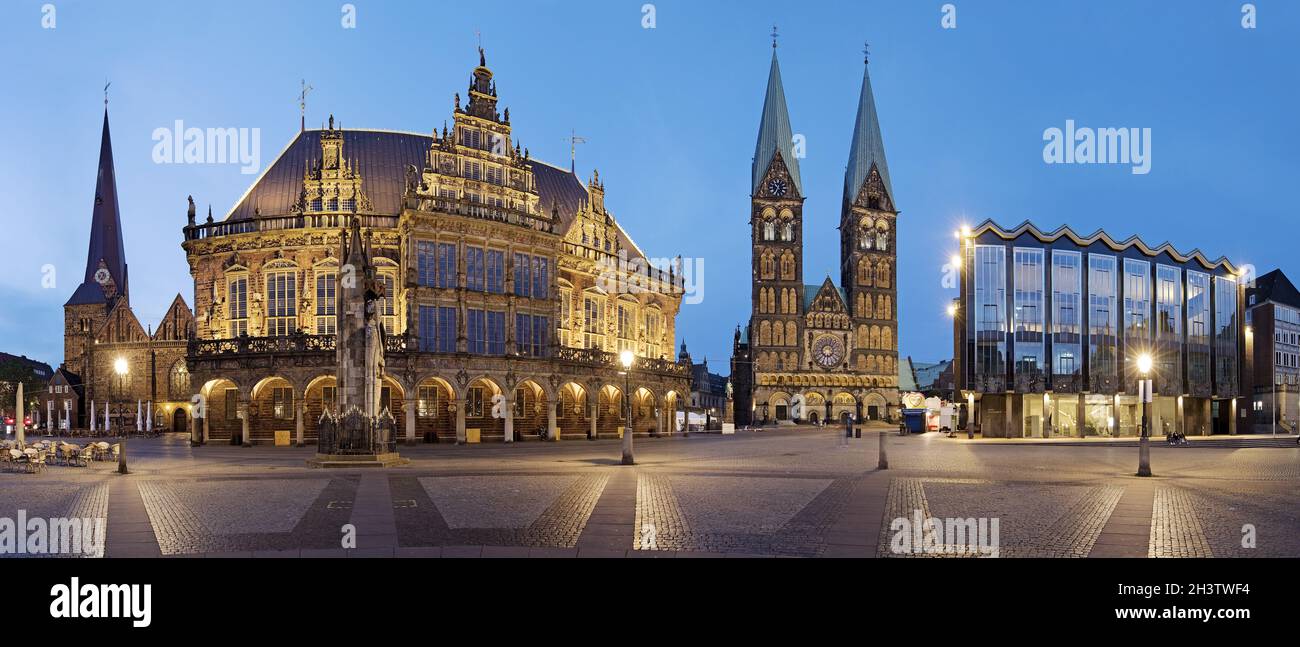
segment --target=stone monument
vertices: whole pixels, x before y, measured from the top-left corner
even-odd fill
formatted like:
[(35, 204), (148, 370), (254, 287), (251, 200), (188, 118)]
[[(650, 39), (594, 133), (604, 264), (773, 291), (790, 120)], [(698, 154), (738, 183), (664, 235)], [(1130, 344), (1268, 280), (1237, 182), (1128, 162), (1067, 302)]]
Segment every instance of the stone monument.
[(408, 462), (395, 451), (394, 418), (381, 400), (384, 371), (384, 332), (379, 314), (380, 301), (385, 297), (385, 288), (372, 262), (370, 245), (363, 238), (358, 219), (353, 217), (350, 228), (340, 236), (340, 267), (337, 275), (336, 378), (335, 410), (324, 410), (318, 422), (318, 448), (316, 456), (307, 462), (316, 467), (387, 467)]

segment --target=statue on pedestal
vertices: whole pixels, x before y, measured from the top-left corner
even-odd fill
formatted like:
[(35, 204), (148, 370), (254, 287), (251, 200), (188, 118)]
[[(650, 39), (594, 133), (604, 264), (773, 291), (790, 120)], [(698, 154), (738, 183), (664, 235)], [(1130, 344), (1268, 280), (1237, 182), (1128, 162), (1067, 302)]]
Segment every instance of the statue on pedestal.
[(394, 418), (382, 402), (382, 386), (385, 368), (383, 327), (378, 305), (385, 296), (385, 288), (372, 261), (372, 249), (363, 239), (358, 219), (353, 218), (350, 229), (341, 236), (340, 263), (336, 287), (338, 320), (336, 328), (336, 411), (323, 411), (319, 423), (317, 456), (310, 463), (317, 466), (388, 466), (405, 462), (396, 452), (393, 434)]

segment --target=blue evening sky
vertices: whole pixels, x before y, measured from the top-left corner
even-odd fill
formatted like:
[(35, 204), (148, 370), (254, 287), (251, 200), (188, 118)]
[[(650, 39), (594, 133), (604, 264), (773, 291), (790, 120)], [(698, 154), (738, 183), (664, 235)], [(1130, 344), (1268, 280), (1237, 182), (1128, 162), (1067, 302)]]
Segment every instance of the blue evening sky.
[[(182, 119), (187, 126), (261, 128), (261, 166), (268, 165), (298, 129), (298, 80), (313, 84), (306, 119), (316, 127), (332, 112), (346, 126), (428, 132), (450, 118), (453, 93), (464, 91), (476, 60), (475, 31), (480, 29), (503, 105), (510, 107), (516, 136), (538, 158), (567, 165), (570, 128), (589, 139), (577, 155), (582, 178), (598, 167), (608, 190), (607, 205), (649, 255), (704, 258), (704, 302), (683, 308), (676, 335), (717, 372), (726, 373), (733, 329), (750, 312), (747, 216), (750, 168), (769, 61), (771, 24), (780, 24), (780, 57), (794, 131), (806, 137), (805, 277), (810, 284), (838, 271), (837, 217), (862, 68), (862, 43), (871, 41), (872, 76), (898, 208), (901, 352), (921, 362), (948, 358), (953, 344), (943, 308), (956, 293), (942, 287), (942, 265), (954, 249), (953, 229), (989, 218), (1010, 226), (1029, 218), (1047, 230), (1066, 223), (1086, 234), (1098, 229), (1256, 265), (1261, 272), (1280, 266), (1300, 274), (1288, 232), (1300, 169), (1296, 112), (1300, 2), (1259, 0), (1257, 30), (1241, 28), (1241, 1), (957, 0), (957, 29), (944, 30), (939, 0), (824, 2), (655, 1), (656, 29), (642, 29), (642, 0), (473, 2), (355, 0), (357, 29), (341, 28), (341, 2), (102, 2), (55, 0), (56, 29), (41, 29), (43, 1), (7, 0), (0, 6), (0, 143), (0, 228), (6, 243), (0, 257), (0, 349), (58, 364), (62, 357), (62, 306), (82, 278), (93, 198), (104, 80), (112, 80), (110, 111), (133, 305), (143, 325), (156, 324), (177, 292), (193, 305), (193, 286), (180, 244), (187, 194), (222, 216), (254, 180), (235, 165), (158, 165), (151, 160), (153, 130)], [(1042, 161), (1044, 131), (1071, 119), (1081, 126), (1152, 128), (1152, 171), (1135, 176), (1124, 166), (1049, 166)], [(42, 265), (57, 268), (56, 288), (42, 288)]]

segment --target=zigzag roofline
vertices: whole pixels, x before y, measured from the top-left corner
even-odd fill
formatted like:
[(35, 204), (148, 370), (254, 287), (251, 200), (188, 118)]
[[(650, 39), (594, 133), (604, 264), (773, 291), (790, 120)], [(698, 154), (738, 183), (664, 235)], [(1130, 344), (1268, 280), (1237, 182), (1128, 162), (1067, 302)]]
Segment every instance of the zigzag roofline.
[(991, 219), (987, 219), (972, 229), (971, 236), (977, 236), (987, 232), (992, 233), (1005, 240), (1010, 240), (1027, 233), (1033, 236), (1041, 242), (1049, 243), (1065, 237), (1080, 246), (1087, 246), (1097, 242), (1102, 242), (1115, 251), (1123, 251), (1135, 247), (1146, 255), (1155, 256), (1166, 253), (1180, 263), (1195, 260), (1207, 269), (1212, 270), (1222, 268), (1233, 274), (1238, 273), (1238, 268), (1224, 256), (1212, 261), (1198, 248), (1186, 253), (1179, 252), (1170, 242), (1166, 241), (1154, 247), (1148, 245), (1136, 235), (1119, 242), (1100, 228), (1088, 236), (1081, 236), (1066, 224), (1051, 232), (1045, 232), (1028, 220), (1011, 229), (1004, 228)]

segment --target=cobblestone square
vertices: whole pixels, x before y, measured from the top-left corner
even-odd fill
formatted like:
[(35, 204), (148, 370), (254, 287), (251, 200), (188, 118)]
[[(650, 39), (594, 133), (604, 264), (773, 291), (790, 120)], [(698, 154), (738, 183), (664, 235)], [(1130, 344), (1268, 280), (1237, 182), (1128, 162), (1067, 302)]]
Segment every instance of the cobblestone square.
[(970, 442), (936, 435), (885, 436), (891, 469), (876, 470), (879, 428), (869, 428), (863, 438), (845, 442), (836, 430), (803, 429), (636, 440), (636, 466), (619, 466), (617, 440), (463, 446), (444, 444), (400, 447), (411, 464), (382, 471), (307, 468), (312, 448), (192, 446), (181, 437), (131, 441), (131, 475), (118, 476), (109, 462), (83, 468), (52, 466), (40, 474), (0, 473), (0, 519), (87, 517), (106, 519), (108, 555), (309, 557), (349, 555), (522, 557), (527, 556), (898, 556), (890, 546), (896, 519), (998, 520), (998, 554), (1001, 558), (1124, 555), (1160, 557), (1300, 557), (1300, 511), (1295, 494), (1300, 478), (1300, 450), (1293, 447), (1153, 447), (1153, 479), (1135, 478), (1136, 448), (1115, 445), (1009, 444)]

